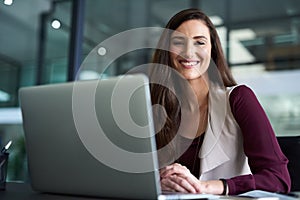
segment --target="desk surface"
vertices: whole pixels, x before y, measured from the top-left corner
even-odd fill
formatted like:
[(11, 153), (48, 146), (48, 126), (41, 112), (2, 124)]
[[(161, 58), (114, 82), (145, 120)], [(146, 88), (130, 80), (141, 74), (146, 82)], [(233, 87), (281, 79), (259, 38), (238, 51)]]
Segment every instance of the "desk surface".
[[(33, 191), (30, 185), (25, 183), (10, 182), (6, 184), (6, 190), (4, 191), (0, 191), (0, 200), (96, 200), (100, 198), (86, 197), (85, 197), (61, 195), (50, 194), (40, 193)], [(233, 197), (227, 196), (228, 197), (223, 197), (219, 199), (226, 200), (232, 199), (236, 200), (243, 199), (247, 199), (248, 200), (250, 198), (243, 198)], [(300, 196), (300, 192), (299, 192), (294, 193)]]
[(95, 200), (100, 198), (95, 198), (72, 196), (60, 195), (48, 194), (40, 193), (33, 191), (30, 185), (30, 184), (23, 183), (9, 182), (10, 183), (6, 183), (6, 190), (4, 191), (0, 191), (0, 199), (3, 200)]

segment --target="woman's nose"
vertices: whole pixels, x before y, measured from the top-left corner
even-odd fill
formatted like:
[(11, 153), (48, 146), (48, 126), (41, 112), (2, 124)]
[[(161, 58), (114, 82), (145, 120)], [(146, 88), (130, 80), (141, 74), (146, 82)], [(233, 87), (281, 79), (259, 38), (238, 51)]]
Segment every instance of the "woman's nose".
[(184, 53), (183, 55), (186, 59), (191, 58), (194, 56), (195, 52), (194, 46), (193, 45), (191, 41), (187, 41), (185, 47), (183, 54)]

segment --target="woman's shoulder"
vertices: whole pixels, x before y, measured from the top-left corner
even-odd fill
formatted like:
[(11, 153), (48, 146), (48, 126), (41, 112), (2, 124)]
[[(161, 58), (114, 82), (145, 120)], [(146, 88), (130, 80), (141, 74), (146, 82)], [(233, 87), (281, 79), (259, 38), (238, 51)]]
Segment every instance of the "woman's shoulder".
[(239, 84), (231, 87), (227, 87), (227, 91), (229, 95), (230, 96), (235, 95), (239, 95), (254, 94), (254, 93), (253, 89), (249, 86), (244, 84)]
[(247, 103), (254, 100), (256, 101), (257, 99), (256, 95), (253, 89), (247, 85), (243, 84), (239, 84), (241, 85), (238, 85), (228, 88), (227, 89), (229, 100), (231, 104), (237, 102), (242, 102)]

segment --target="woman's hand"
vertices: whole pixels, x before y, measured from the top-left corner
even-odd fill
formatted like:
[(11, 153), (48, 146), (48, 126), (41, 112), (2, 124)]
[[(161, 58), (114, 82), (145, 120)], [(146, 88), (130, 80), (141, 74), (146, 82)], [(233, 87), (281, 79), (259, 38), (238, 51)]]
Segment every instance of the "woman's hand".
[(218, 180), (201, 181), (199, 180), (193, 175), (190, 172), (186, 167), (176, 163), (173, 164), (165, 167), (160, 170), (161, 186), (163, 191), (179, 192), (186, 193), (198, 193), (216, 194), (218, 195), (223, 193), (224, 187), (222, 181)]
[(179, 192), (186, 193), (199, 193), (201, 192), (200, 185), (200, 181), (194, 176), (193, 176), (187, 168), (177, 163), (173, 164), (165, 167), (160, 170), (161, 186), (163, 191)]

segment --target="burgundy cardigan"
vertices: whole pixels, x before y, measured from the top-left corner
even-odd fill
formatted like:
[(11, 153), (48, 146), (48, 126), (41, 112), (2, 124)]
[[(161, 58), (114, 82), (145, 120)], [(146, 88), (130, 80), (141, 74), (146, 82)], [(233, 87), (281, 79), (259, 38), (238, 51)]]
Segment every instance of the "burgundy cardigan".
[[(232, 112), (243, 134), (244, 147), (244, 151), (248, 159), (248, 163), (250, 167), (252, 174), (233, 177), (227, 180), (230, 195), (233, 195), (252, 190), (262, 190), (276, 192), (290, 192), (291, 182), (287, 166), (288, 160), (282, 152), (276, 138), (275, 134), (267, 116), (252, 90), (246, 86), (242, 85), (233, 89), (229, 99)], [(201, 164), (198, 156), (197, 156), (200, 149), (203, 137), (199, 138), (195, 138), (192, 144), (182, 156), (176, 161), (184, 165), (197, 177), (199, 177), (199, 164)], [(189, 142), (188, 139), (184, 139), (183, 142)]]

